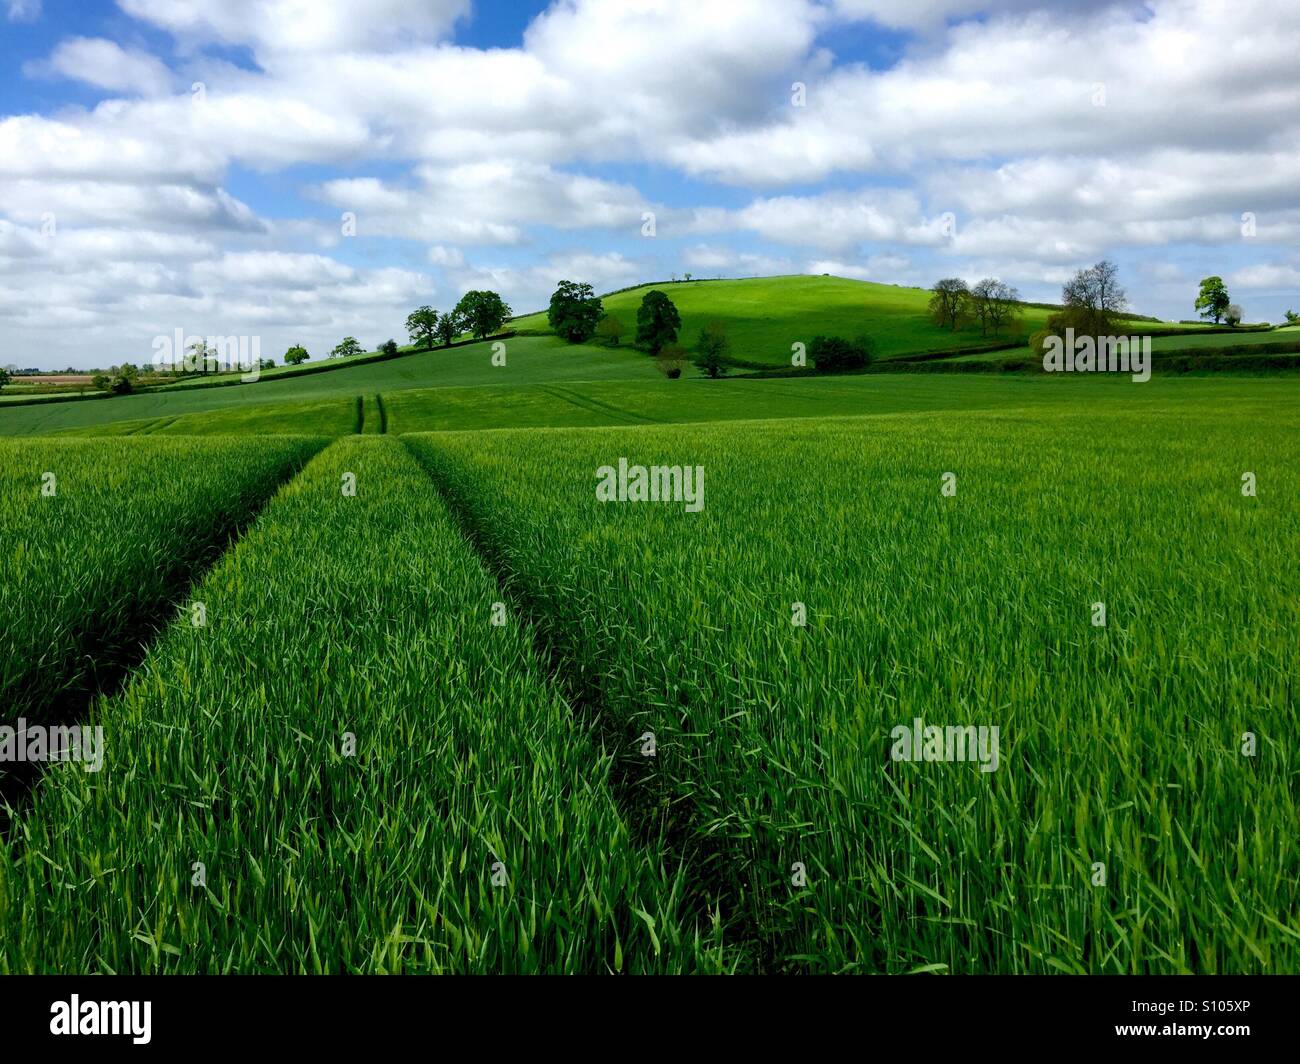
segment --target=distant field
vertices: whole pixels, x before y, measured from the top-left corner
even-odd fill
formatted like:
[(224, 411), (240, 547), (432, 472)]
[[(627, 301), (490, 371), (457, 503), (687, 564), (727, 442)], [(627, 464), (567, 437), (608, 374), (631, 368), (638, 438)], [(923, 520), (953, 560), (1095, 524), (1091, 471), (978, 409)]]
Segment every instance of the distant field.
[[(575, 382), (570, 384), (419, 389), (381, 395), (387, 433), (522, 428), (558, 428), (781, 418), (809, 418), (926, 411), (1059, 406), (1102, 400), (1144, 409), (1172, 408), (1190, 393), (1234, 405), (1274, 395), (1300, 395), (1292, 383), (1224, 377), (1198, 385), (1199, 391), (1189, 393), (1186, 381), (1158, 376), (1139, 386), (1125, 378), (1079, 379), (1072, 376), (910, 374), (758, 379)], [(377, 405), (372, 394), (297, 404), (261, 405), (60, 430), (63, 435), (185, 435), (280, 434), (298, 431), (333, 436), (356, 433), (358, 397), (367, 411), (364, 431), (376, 432)]]
[[(612, 379), (662, 381), (650, 358), (629, 348), (571, 346), (554, 337), (516, 337), (506, 342), (506, 366), (491, 365), (491, 343), (423, 352), (383, 362), (346, 367), (329, 372), (274, 381), (216, 387), (173, 389), (104, 399), (0, 408), (0, 436), (29, 434), (106, 425), (110, 422), (152, 420), (220, 409), (249, 411), (264, 404), (312, 403), (412, 388), (499, 384), (526, 385), (535, 383)], [(280, 432), (312, 432), (312, 427), (286, 424)], [(259, 424), (275, 414), (251, 415)]]
[[(1263, 344), (1289, 343), (1300, 341), (1300, 328), (1282, 328), (1264, 331), (1218, 332), (1197, 332), (1195, 327), (1188, 326), (1185, 334), (1151, 337), (1152, 352), (1161, 353), (1235, 347), (1248, 348)], [(955, 357), (950, 361), (1005, 361), (1011, 359), (1023, 359), (1030, 351), (1026, 345), (1015, 350), (986, 353), (975, 353)], [(1143, 322), (1135, 322), (1126, 324), (1122, 335), (1143, 336)]]
[[(628, 331), (621, 347), (568, 344), (549, 334), (544, 313), (518, 318), (511, 327), (541, 333), (505, 339), (506, 367), (491, 365), (492, 342), (406, 354), (385, 361), (316, 360), (302, 369), (331, 368), (321, 373), (279, 367), (254, 384), (190, 381), (135, 395), (33, 405), (14, 405), (23, 393), (0, 394), (0, 436), (108, 429), (109, 434), (243, 431), (338, 434), (349, 431), (348, 403), (372, 403), (378, 394), (417, 427), (454, 423), (456, 412), (479, 401), (462, 396), (441, 400), (404, 394), (436, 388), (474, 388), (503, 385), (519, 389), (517, 396), (482, 395), (483, 405), (514, 409), (518, 426), (612, 423), (569, 411), (552, 420), (569, 402), (538, 388), (570, 389), (581, 382), (641, 381), (654, 407), (663, 382), (649, 357), (633, 348), (636, 308), (649, 286), (607, 297), (606, 309), (622, 318)], [(789, 366), (792, 343), (808, 343), (818, 334), (871, 337), (881, 359), (1014, 341), (1012, 335), (981, 337), (974, 327), (953, 332), (935, 327), (927, 316), (928, 291), (831, 277), (793, 276), (661, 285), (683, 314), (682, 342), (691, 349), (702, 326), (715, 319), (726, 324), (735, 360), (766, 366)], [(1043, 323), (1051, 309), (1028, 306), (1021, 334), (1027, 335)], [(684, 402), (685, 417), (648, 415), (659, 420), (701, 420), (700, 404), (692, 396)], [(1219, 335), (1157, 340), (1158, 346), (1220, 343)], [(957, 359), (1005, 359), (1015, 352), (961, 356)], [(190, 416), (225, 410), (217, 421)], [(1242, 334), (1244, 342), (1262, 342), (1264, 334)], [(508, 426), (512, 422), (489, 416), (490, 423)], [(754, 416), (781, 416), (778, 408)], [(699, 376), (689, 364), (684, 377)], [(1139, 331), (1149, 323), (1133, 323), (1133, 331)]]

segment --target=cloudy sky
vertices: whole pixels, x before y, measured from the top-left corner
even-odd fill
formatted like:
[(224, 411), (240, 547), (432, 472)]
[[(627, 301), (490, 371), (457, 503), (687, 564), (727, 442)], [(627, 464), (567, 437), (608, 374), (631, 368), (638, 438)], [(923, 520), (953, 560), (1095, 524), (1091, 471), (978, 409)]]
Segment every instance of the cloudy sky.
[(925, 286), (941, 275), (1002, 276), (1029, 298), (1054, 298), (1067, 274), (1104, 256), (1118, 260), (1136, 310), (1174, 318), (1192, 317), (1197, 280), (1218, 272), (1250, 320), (1275, 320), (1300, 303), (1300, 4), (1292, 0), (1057, 0), (509, 0), (0, 0), (0, 364), (57, 367), (148, 361), (157, 334), (255, 335), (277, 359), (293, 341), (320, 355), (347, 333), (371, 347), (401, 332), (406, 313), (421, 302), (447, 308), (469, 287), (496, 288), (520, 312), (543, 307), (557, 279), (588, 280), (601, 290), (682, 274), (737, 276), (813, 272)]

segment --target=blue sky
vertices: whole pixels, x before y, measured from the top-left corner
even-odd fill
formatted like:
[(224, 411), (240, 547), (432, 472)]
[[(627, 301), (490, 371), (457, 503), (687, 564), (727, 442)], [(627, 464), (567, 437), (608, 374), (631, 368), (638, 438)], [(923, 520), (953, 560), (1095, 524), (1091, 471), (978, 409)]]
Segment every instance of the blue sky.
[(156, 334), (258, 335), (274, 355), (295, 341), (322, 351), (349, 333), (370, 346), (396, 335), (413, 305), (449, 306), (467, 288), (496, 288), (520, 311), (539, 308), (562, 276), (606, 289), (663, 277), (825, 272), (890, 283), (928, 285), (939, 276), (1002, 277), (1031, 299), (1053, 299), (1070, 272), (1106, 256), (1118, 262), (1135, 310), (1190, 318), (1198, 279), (1220, 273), (1249, 320), (1275, 320), (1300, 303), (1300, 92), (1290, 43), (1300, 37), (1300, 8), (1280, 0), (1244, 0), (1230, 10), (1209, 0), (1061, 4), (1022, 0), (621, 0), (483, 4), (460, 0), (316, 0), (0, 0), (0, 363), (53, 367), (147, 360)]

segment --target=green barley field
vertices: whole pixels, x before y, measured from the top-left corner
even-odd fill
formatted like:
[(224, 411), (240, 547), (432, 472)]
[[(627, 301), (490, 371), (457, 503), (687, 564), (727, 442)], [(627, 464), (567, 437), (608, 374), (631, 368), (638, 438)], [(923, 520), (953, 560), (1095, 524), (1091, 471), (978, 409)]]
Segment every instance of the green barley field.
[(661, 380), (630, 350), (590, 366), (546, 337), (525, 337), (518, 379), (471, 367), (431, 377), (405, 357), (282, 382), (0, 410), (0, 750), (15, 751), (37, 729), (100, 728), (102, 765), (60, 759), (0, 765), (0, 973), (1283, 973), (1300, 971), (1300, 715), (1300, 382), (1286, 374), (1067, 380), (1015, 374), (872, 374), (833, 378)]

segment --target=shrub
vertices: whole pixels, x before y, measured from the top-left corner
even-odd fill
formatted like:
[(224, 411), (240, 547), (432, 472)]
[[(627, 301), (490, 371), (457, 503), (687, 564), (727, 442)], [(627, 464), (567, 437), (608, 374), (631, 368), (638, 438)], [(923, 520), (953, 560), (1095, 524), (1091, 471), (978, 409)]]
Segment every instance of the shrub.
[(605, 314), (597, 324), (595, 334), (610, 347), (618, 346), (625, 329), (623, 324), (619, 318), (610, 314)]
[(726, 335), (725, 328), (720, 321), (712, 321), (700, 331), (697, 347), (697, 356), (695, 363), (708, 377), (715, 379), (725, 374), (726, 370), (725, 358), (729, 350), (729, 340)]
[(872, 343), (864, 336), (851, 341), (837, 336), (816, 336), (808, 346), (808, 355), (818, 372), (834, 372), (864, 368), (870, 364), (873, 359)]
[(685, 365), (687, 352), (680, 344), (673, 342), (664, 346), (656, 358), (656, 367), (667, 379), (674, 380), (680, 378)]

